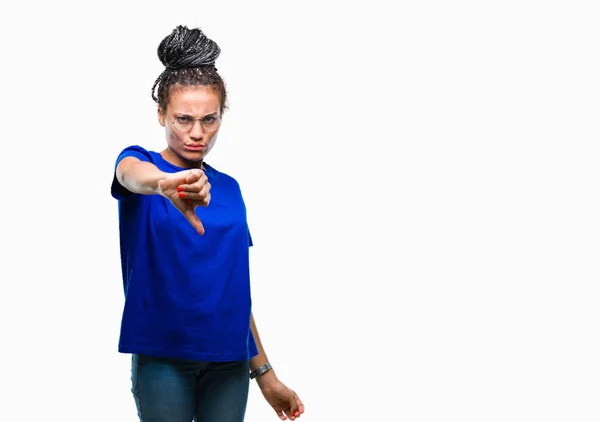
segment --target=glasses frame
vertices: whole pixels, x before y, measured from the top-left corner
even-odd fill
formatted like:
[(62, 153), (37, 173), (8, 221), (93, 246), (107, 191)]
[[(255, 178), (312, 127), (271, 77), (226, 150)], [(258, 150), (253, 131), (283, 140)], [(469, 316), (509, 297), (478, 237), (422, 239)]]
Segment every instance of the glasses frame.
[[(175, 122), (178, 117), (185, 117), (183, 116), (175, 116), (172, 121), (173, 127), (178, 131), (184, 133), (188, 133), (194, 128), (196, 121), (200, 121), (200, 124), (204, 132), (211, 133), (216, 132), (220, 127), (222, 123), (221, 117), (217, 114), (209, 114), (204, 116), (200, 118), (193, 118), (190, 116), (184, 116), (192, 119), (192, 124), (188, 130), (182, 130), (178, 128)], [(219, 123), (216, 129), (211, 129), (213, 130), (208, 129), (203, 125), (202, 120), (210, 116), (218, 118)]]

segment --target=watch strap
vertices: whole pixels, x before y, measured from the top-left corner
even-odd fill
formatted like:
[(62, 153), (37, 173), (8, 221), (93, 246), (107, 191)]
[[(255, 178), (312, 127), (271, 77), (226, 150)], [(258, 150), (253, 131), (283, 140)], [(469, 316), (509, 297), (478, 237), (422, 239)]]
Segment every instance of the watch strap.
[(273, 368), (269, 362), (268, 362), (260, 366), (250, 373), (250, 379), (253, 379), (264, 374)]

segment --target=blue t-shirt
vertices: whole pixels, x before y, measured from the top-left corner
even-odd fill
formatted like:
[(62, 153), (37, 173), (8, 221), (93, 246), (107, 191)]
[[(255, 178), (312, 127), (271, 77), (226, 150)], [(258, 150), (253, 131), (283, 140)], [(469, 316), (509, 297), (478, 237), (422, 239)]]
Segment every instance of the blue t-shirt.
[[(196, 207), (196, 212), (205, 227), (205, 233), (201, 236), (170, 201), (159, 195), (134, 194), (125, 188), (114, 178), (111, 190), (112, 196), (118, 200), (121, 261), (125, 300), (118, 348), (119, 352), (195, 360), (218, 361), (245, 360), (259, 354), (250, 327), (251, 301), (249, 267), (249, 248), (252, 244), (246, 217), (246, 210), (239, 185), (235, 179), (205, 164), (205, 172), (211, 185), (211, 200), (208, 207)], [(129, 146), (117, 157), (116, 165), (125, 157), (131, 156), (155, 164), (161, 171), (172, 173), (187, 170), (168, 163), (158, 152), (148, 151), (139, 146)]]

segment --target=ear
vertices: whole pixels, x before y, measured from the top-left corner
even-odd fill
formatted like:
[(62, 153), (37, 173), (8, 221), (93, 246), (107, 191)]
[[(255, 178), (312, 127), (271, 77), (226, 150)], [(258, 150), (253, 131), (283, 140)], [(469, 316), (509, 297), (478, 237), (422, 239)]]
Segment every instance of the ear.
[(161, 107), (159, 105), (158, 110), (158, 120), (161, 126), (165, 127), (165, 117), (166, 117)]

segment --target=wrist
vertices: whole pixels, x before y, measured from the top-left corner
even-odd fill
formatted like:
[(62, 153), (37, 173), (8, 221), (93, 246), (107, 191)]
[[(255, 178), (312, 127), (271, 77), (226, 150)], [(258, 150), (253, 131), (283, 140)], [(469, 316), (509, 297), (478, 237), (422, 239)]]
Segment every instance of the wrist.
[(168, 189), (168, 174), (160, 172), (163, 174), (157, 174), (156, 177), (155, 194), (162, 196), (168, 199), (168, 196), (165, 191)]
[(251, 371), (249, 375), (251, 379), (256, 379), (258, 384), (261, 388), (272, 383), (277, 380), (274, 370), (269, 362), (266, 362), (261, 365), (256, 367), (255, 369)]
[(268, 388), (270, 386), (276, 383), (277, 381), (277, 377), (273, 369), (272, 369), (262, 375), (256, 377), (255, 379), (257, 383), (258, 386), (262, 389)]
[(252, 379), (263, 376), (267, 373), (273, 369), (271, 365), (268, 361), (258, 366), (253, 370), (249, 373), (250, 379)]

